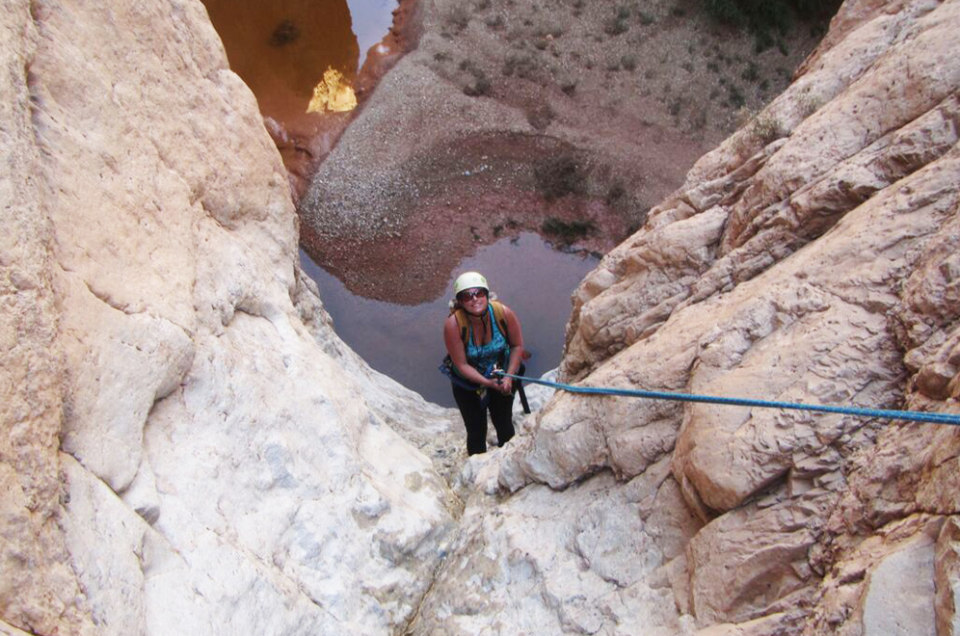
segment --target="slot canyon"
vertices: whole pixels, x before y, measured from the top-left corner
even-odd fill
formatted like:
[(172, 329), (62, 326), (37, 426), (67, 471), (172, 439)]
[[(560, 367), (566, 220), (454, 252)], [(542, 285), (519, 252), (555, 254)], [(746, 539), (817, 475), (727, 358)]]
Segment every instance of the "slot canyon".
[[(371, 33), (348, 2), (293, 2), (6, 0), (0, 22), (3, 235), (0, 239), (0, 480), (0, 632), (7, 634), (627, 634), (700, 636), (958, 634), (960, 581), (960, 432), (954, 425), (909, 419), (909, 414), (960, 417), (960, 0), (847, 0), (841, 3), (560, 0), (408, 0), (381, 4)], [(461, 414), (403, 376), (436, 376), (451, 278), (464, 266), (486, 269), (506, 301), (521, 308), (525, 332), (557, 331), (536, 345), (537, 375), (574, 387), (853, 407), (859, 414), (577, 393), (529, 383), (530, 415), (515, 411), (516, 437), (484, 454), (467, 456)], [(373, 355), (394, 346), (427, 351), (396, 372), (378, 370)]]

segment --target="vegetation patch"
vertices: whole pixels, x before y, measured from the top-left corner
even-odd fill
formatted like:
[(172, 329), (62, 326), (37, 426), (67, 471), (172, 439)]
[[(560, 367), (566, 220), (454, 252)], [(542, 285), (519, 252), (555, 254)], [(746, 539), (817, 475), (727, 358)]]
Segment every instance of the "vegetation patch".
[(523, 79), (533, 81), (539, 73), (541, 66), (539, 62), (530, 54), (512, 54), (507, 56), (503, 66), (502, 73), (507, 77), (514, 75)]
[(492, 87), (491, 83), (485, 73), (470, 60), (465, 60), (460, 63), (459, 69), (471, 75), (471, 79), (463, 89), (464, 94), (472, 97), (476, 97), (486, 95), (490, 93)]
[(785, 55), (789, 53), (782, 38), (794, 27), (797, 21), (818, 24), (823, 28), (838, 9), (843, 0), (704, 0), (707, 11), (713, 18), (723, 23), (746, 29), (754, 35), (754, 50), (758, 53), (775, 46)]
[(581, 194), (585, 191), (586, 177), (576, 159), (568, 154), (538, 160), (534, 166), (534, 176), (537, 190), (548, 201), (554, 200), (570, 194)]
[(617, 181), (610, 186), (605, 197), (605, 201), (608, 206), (612, 205), (623, 199), (627, 193), (625, 188), (621, 182)]
[(615, 36), (623, 34), (629, 30), (628, 20), (631, 15), (631, 8), (625, 5), (621, 5), (617, 9), (615, 16), (608, 20), (604, 26), (604, 32), (608, 35)]
[(586, 221), (576, 220), (568, 222), (555, 217), (548, 217), (541, 225), (541, 232), (551, 237), (564, 244), (568, 245), (584, 238), (596, 230), (595, 224), (591, 221)]
[(754, 118), (750, 126), (750, 133), (762, 143), (766, 145), (786, 135), (780, 123), (776, 118), (769, 114), (762, 114)]
[(470, 15), (466, 8), (458, 5), (451, 10), (445, 17), (445, 24), (451, 33), (446, 33), (447, 36), (460, 34), (468, 26), (470, 19)]

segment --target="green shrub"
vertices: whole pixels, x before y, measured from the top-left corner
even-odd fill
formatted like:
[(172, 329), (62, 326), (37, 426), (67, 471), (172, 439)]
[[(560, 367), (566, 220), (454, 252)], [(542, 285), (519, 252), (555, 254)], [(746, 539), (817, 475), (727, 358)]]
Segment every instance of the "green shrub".
[(516, 75), (518, 77), (529, 80), (534, 80), (538, 73), (540, 66), (538, 62), (532, 55), (526, 54), (510, 54), (505, 60), (502, 71), (503, 75), (508, 76)]
[(607, 35), (614, 36), (620, 35), (628, 31), (629, 27), (625, 19), (613, 18), (608, 21), (604, 26), (604, 31)]
[(458, 34), (464, 30), (468, 25), (470, 20), (470, 15), (465, 7), (461, 6), (456, 6), (445, 16), (446, 25), (454, 34)]
[(537, 161), (534, 166), (534, 177), (537, 190), (548, 201), (560, 198), (569, 194), (582, 194), (585, 190), (586, 178), (577, 160), (569, 155), (561, 155), (553, 157), (548, 157)]
[(500, 15), (495, 15), (488, 17), (485, 21), (486, 26), (493, 30), (498, 30), (504, 27), (505, 23), (504, 18)]
[(755, 49), (766, 50), (775, 43), (769, 32), (787, 33), (793, 26), (795, 19), (811, 22), (826, 22), (839, 8), (842, 0), (704, 0), (708, 13), (718, 21), (738, 27), (747, 29), (757, 35), (765, 35), (755, 41)]
[(676, 118), (684, 104), (684, 100), (680, 97), (676, 97), (670, 101), (668, 108), (669, 113)]
[(782, 128), (780, 122), (773, 116), (769, 114), (763, 114), (754, 118), (750, 125), (750, 133), (761, 142), (766, 145), (782, 137), (786, 134)]
[(463, 88), (463, 92), (468, 96), (474, 97), (486, 95), (490, 93), (492, 86), (485, 72), (469, 60), (463, 60), (459, 66), (460, 70), (467, 72), (472, 78)]
[(740, 108), (744, 106), (746, 102), (745, 96), (737, 85), (731, 83), (727, 85), (728, 96), (727, 103), (734, 108)]
[(540, 226), (543, 233), (558, 239), (563, 243), (570, 244), (592, 233), (596, 228), (595, 224), (591, 221), (586, 221), (576, 220), (569, 222), (564, 221), (555, 217), (547, 217)]
[(605, 201), (608, 206), (613, 204), (622, 199), (627, 194), (625, 188), (621, 182), (617, 181), (610, 186), (605, 197)]

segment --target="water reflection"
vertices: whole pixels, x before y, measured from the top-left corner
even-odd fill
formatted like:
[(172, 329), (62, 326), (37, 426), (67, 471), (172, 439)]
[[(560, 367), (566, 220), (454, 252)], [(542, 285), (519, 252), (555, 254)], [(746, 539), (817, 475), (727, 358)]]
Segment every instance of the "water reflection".
[(224, 0), (204, 0), (212, 22), (224, 43), (231, 68), (238, 74), (257, 96), (262, 114), (286, 125), (303, 120), (314, 89), (328, 67), (343, 73), (349, 82), (356, 75), (360, 54), (359, 44), (353, 31), (351, 13), (346, 0), (275, 0), (271, 2)]
[[(303, 194), (319, 162), (328, 154), (351, 119), (350, 111), (357, 101), (353, 95), (368, 92), (399, 54), (399, 42), (391, 30), (397, 0), (275, 0), (271, 2), (256, 0), (203, 0), (211, 20), (224, 45), (230, 65), (256, 95), (266, 125), (280, 152), (288, 172), (295, 201)], [(308, 111), (316, 87), (335, 95), (334, 101), (342, 108), (328, 108), (330, 98), (313, 102), (313, 113)], [(339, 74), (336, 88), (332, 90), (324, 75), (328, 69)]]
[[(430, 401), (447, 406), (453, 406), (449, 383), (436, 369), (445, 352), (442, 340), (442, 323), (448, 312), (448, 295), (414, 306), (398, 305), (351, 295), (339, 280), (313, 263), (305, 253), (301, 252), (301, 262), (305, 272), (317, 282), (324, 305), (332, 316), (337, 333), (374, 368), (416, 391)], [(570, 295), (582, 279), (598, 262), (597, 258), (556, 251), (536, 234), (525, 233), (514, 239), (504, 239), (492, 245), (480, 248), (474, 256), (464, 259), (450, 277), (446, 288), (450, 290), (454, 277), (461, 271), (473, 269), (483, 272), (499, 297), (517, 312), (523, 326), (526, 345), (535, 353), (527, 363), (528, 374), (537, 376), (559, 365), (564, 341), (564, 331), (570, 312)]]

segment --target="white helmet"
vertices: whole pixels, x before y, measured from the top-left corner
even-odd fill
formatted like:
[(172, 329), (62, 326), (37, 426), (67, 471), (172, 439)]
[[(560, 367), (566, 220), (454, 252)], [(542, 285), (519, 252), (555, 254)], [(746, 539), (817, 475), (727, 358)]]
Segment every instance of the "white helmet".
[(478, 272), (471, 271), (461, 274), (454, 283), (454, 294), (456, 295), (467, 289), (476, 288), (482, 288), (489, 293), (489, 287), (486, 278)]

